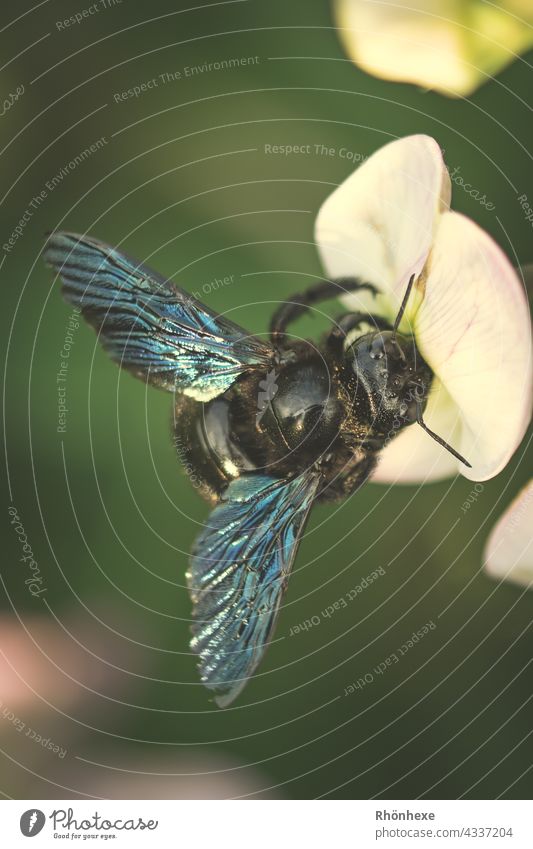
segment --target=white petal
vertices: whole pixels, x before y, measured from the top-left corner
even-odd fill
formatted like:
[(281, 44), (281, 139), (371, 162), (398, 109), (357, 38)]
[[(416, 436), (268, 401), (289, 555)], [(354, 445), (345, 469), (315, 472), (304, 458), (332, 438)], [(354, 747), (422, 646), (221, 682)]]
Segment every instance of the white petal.
[(396, 311), (411, 273), (418, 273), (425, 263), (436, 229), (439, 213), (450, 205), (450, 181), (438, 144), (426, 135), (415, 135), (391, 142), (376, 152), (335, 190), (326, 200), (319, 211), (315, 227), (315, 236), (325, 270), (330, 278), (356, 276), (381, 288), (392, 300), (391, 311)]
[[(457, 473), (458, 461), (447, 451), (435, 441), (417, 425), (413, 424), (396, 436), (381, 453), (379, 465), (371, 480), (376, 483), (422, 483), (444, 479)], [(454, 447), (458, 445), (461, 424), (459, 412), (439, 382), (435, 379), (433, 387), (424, 415), (424, 419), (430, 428)]]
[(415, 335), (421, 352), (459, 408), (462, 419), (461, 440), (456, 449), (472, 463), (472, 470), (460, 465), (461, 473), (472, 480), (485, 480), (494, 476), (504, 467), (520, 443), (530, 419), (532, 399), (532, 352), (529, 310), (521, 282), (507, 258), (493, 240), (469, 219), (457, 213), (447, 212), (441, 216), (436, 239), (428, 262), (425, 295), (415, 319)]
[(519, 584), (533, 587), (533, 478), (507, 509), (493, 529), (488, 540), (484, 555), (486, 572), (493, 578), (512, 581)]
[[(350, 58), (366, 71), (384, 79), (411, 82), (453, 96), (467, 95), (513, 60), (515, 55), (528, 49), (532, 42), (532, 33), (526, 22), (532, 22), (531, 0), (500, 0), (499, 4), (473, 0), (397, 0), (391, 3), (381, 0), (335, 0), (334, 6), (339, 35)], [(527, 20), (520, 20), (498, 6), (506, 6)]]

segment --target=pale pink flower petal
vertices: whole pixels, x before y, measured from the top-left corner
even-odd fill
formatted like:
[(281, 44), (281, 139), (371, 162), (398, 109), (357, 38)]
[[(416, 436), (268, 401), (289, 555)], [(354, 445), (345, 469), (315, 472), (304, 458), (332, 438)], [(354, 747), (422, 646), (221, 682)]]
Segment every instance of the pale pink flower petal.
[(335, 190), (322, 205), (316, 221), (315, 236), (325, 270), (330, 278), (356, 276), (379, 287), (388, 296), (389, 312), (397, 309), (410, 274), (420, 272), (426, 260), (435, 234), (440, 211), (448, 208), (450, 199), (450, 181), (438, 144), (426, 135), (415, 135), (391, 142), (376, 152)]
[(485, 568), (490, 577), (500, 580), (507, 580), (526, 586), (533, 586), (533, 480), (532, 478), (507, 509), (495, 526), (489, 538), (485, 551)]
[(334, 14), (339, 36), (349, 57), (364, 70), (380, 78), (413, 83), (424, 88), (431, 88), (453, 97), (467, 96), (513, 61), (517, 55), (529, 49), (533, 42), (533, 11), (531, 0), (499, 0), (498, 4), (477, 0), (382, 0), (334, 0)]
[(425, 294), (415, 319), (415, 337), (421, 352), (458, 407), (462, 421), (459, 444), (453, 445), (473, 465), (471, 470), (459, 463), (461, 473), (472, 480), (485, 480), (494, 476), (505, 466), (521, 441), (531, 417), (533, 371), (529, 311), (522, 284), (507, 258), (494, 241), (471, 220), (457, 213), (448, 212), (442, 215), (425, 274)]

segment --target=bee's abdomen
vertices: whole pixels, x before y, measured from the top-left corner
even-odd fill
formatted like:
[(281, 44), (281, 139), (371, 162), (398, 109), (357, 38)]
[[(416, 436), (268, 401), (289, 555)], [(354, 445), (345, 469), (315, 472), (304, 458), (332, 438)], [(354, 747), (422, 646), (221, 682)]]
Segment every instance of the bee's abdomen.
[(231, 400), (223, 396), (205, 404), (184, 396), (177, 396), (173, 426), (175, 447), (186, 472), (201, 495), (209, 501), (216, 502), (227, 484), (244, 472), (256, 470), (257, 466), (238, 442), (231, 428), (230, 413)]

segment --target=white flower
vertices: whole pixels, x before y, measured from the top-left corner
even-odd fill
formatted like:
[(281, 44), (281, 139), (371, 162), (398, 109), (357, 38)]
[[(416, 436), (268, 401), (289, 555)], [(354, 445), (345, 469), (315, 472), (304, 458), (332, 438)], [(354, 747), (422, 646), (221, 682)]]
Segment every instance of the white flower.
[(414, 333), (416, 344), (435, 375), (424, 418), (428, 425), (473, 465), (469, 470), (414, 424), (401, 432), (384, 450), (374, 480), (382, 482), (412, 482), (439, 479), (460, 472), (472, 480), (485, 480), (497, 474), (507, 463), (521, 441), (530, 419), (532, 398), (532, 347), (528, 304), (519, 277), (498, 245), (469, 218), (449, 210), (451, 184), (438, 144), (428, 136), (416, 135), (392, 142), (375, 153), (327, 198), (317, 217), (315, 235), (323, 263), (329, 278), (358, 277), (379, 287), (380, 296), (346, 295), (342, 300), (355, 311), (363, 309), (394, 320), (411, 274), (417, 274), (415, 294), (411, 297), (399, 330)]
[(376, 76), (390, 80), (410, 82), (439, 91), (450, 96), (468, 95), (533, 45), (533, 7), (530, 0), (502, 0), (498, 3), (489, 3), (483, 0), (398, 0), (333, 0), (334, 14), (340, 38), (350, 58), (364, 70)]
[(506, 580), (533, 588), (533, 480), (532, 478), (507, 509), (492, 531), (486, 546), (484, 558), (486, 571), (493, 578), (500, 580)]

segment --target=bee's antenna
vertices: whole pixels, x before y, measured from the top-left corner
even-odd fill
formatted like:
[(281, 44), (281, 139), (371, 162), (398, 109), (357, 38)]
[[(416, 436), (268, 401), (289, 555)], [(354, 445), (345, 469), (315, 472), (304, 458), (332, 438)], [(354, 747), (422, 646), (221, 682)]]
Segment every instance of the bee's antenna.
[(471, 464), (454, 449), (442, 438), (432, 431), (423, 420), (421, 405), (417, 403), (417, 423), (438, 443), (447, 450), (462, 463), (468, 467), (472, 468)]
[(414, 273), (410, 278), (399, 310), (394, 323), (393, 328), (393, 338), (397, 331), (404, 314), (412, 289), (415, 279), (416, 275)]

